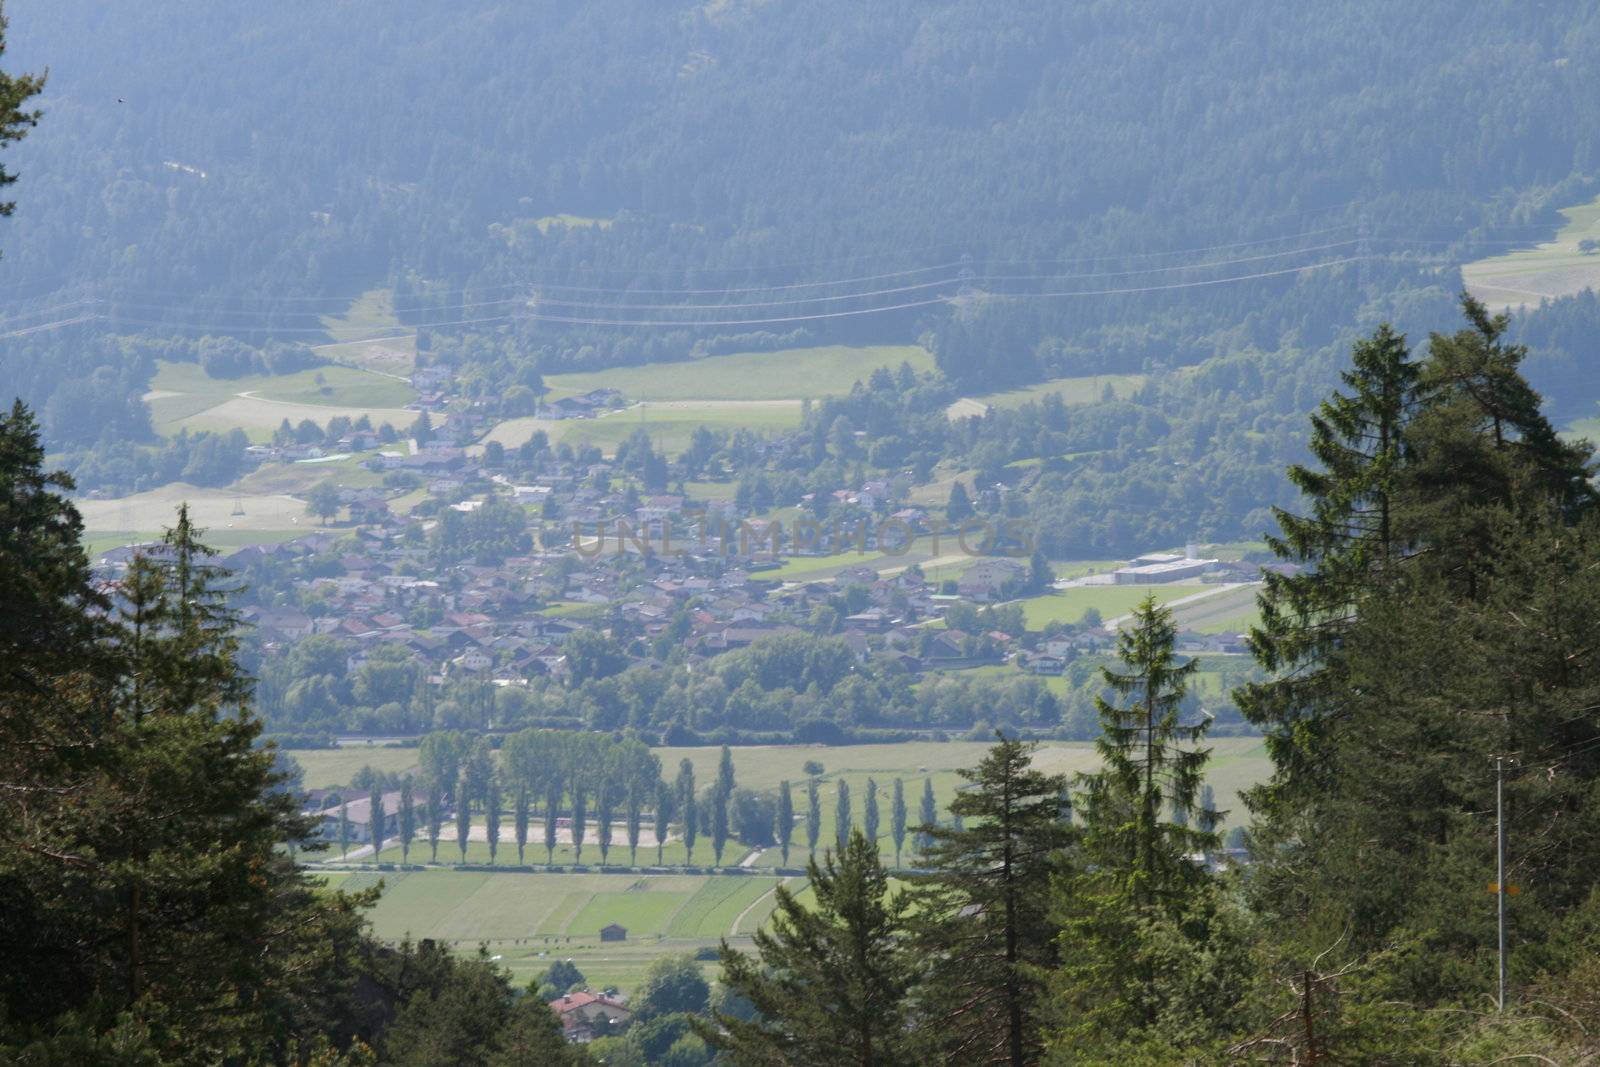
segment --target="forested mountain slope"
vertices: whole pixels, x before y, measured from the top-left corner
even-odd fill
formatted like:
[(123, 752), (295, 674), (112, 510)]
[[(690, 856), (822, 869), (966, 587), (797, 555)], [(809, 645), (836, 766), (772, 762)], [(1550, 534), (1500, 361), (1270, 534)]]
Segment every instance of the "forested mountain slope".
[[(342, 293), (398, 270), (457, 282), (486, 271), (594, 269), (622, 286), (702, 268), (807, 266), (808, 277), (898, 268), (968, 254), (980, 260), (1159, 251), (1314, 230), (1363, 205), (1375, 225), (1445, 240), (1482, 223), (1507, 223), (1516, 193), (1592, 171), (1600, 144), (1600, 106), (1590, 92), (1600, 61), (1600, 13), (1502, 2), (1392, 4), (1347, 0), (1310, 9), (1259, 1), (1192, 5), (1091, 3), (1065, 5), (754, 0), (414, 4), (74, 4), (11, 0), (13, 63), (50, 68), (49, 127), (15, 152), (25, 210), (8, 238), (5, 286), (13, 296), (73, 283), (180, 296)], [(490, 227), (562, 214), (623, 220), (610, 229), (499, 232)]]
[[(737, 0), (415, 4), (75, 4), (9, 0), (11, 67), (50, 70), (43, 126), (7, 155), (22, 178), (0, 265), (0, 388), (37, 406), (52, 447), (76, 451), (156, 438), (140, 396), (160, 359), (194, 359), (193, 338), (221, 334), (259, 345), (326, 341), (325, 320), (367, 289), (390, 291), (401, 322), (437, 340), (433, 356), (471, 366), (469, 398), (491, 401), (542, 373), (816, 343), (925, 342), (958, 396), (1060, 376), (1141, 371), (1155, 383), (1129, 407), (1093, 412), (1120, 448), (1069, 474), (1043, 518), (1059, 529), (1095, 501), (1166, 517), (1063, 543), (1139, 548), (1146, 538), (1259, 535), (1265, 504), (1289, 502), (1279, 470), (1299, 456), (1302, 413), (1325, 390), (1354, 330), (1388, 319), (1416, 334), (1451, 312), (1463, 262), (1543, 238), (1560, 221), (1555, 208), (1592, 197), (1600, 144), (1600, 12), (1576, 6), (1430, 0), (1406, 7), (1360, 0), (1306, 7), (1256, 0), (1195, 4)], [(1588, 412), (1600, 390), (1594, 361), (1596, 301), (1582, 296), (1519, 318), (1513, 332), (1533, 349), (1527, 370), (1567, 418)], [(72, 459), (83, 484), (128, 488), (133, 476)], [(1047, 457), (1011, 447), (965, 466)]]

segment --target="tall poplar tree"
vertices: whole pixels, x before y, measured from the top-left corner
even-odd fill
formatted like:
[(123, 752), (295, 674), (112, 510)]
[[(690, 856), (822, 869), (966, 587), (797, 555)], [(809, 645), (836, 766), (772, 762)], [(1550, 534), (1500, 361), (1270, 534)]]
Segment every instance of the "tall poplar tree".
[(496, 863), (501, 827), (503, 796), (499, 774), (491, 775), (485, 790), (486, 794), (484, 803), (486, 835), (491, 866)]
[(456, 796), (455, 819), (458, 846), (462, 864), (466, 863), (469, 841), (471, 818), (471, 801), (472, 793), (467, 776), (464, 772), (455, 792)]
[(783, 865), (788, 865), (794, 829), (794, 814), (792, 793), (790, 783), (786, 778), (780, 782), (774, 817), (774, 837), (780, 848)]
[(381, 788), (374, 787), (369, 793), (369, 839), (372, 844), (374, 862), (377, 862), (388, 829)]
[(547, 866), (553, 865), (553, 856), (558, 840), (559, 811), (563, 792), (563, 786), (560, 778), (553, 774), (547, 779), (546, 786), (544, 821), (544, 843), (547, 850)]
[(430, 862), (437, 863), (437, 852), (444, 820), (444, 810), (441, 798), (441, 790), (438, 785), (429, 783), (425, 805), (426, 829), (430, 847)]
[(814, 858), (820, 840), (821, 826), (821, 811), (818, 780), (814, 777), (807, 778), (807, 793), (806, 830), (809, 855)]
[(608, 777), (599, 784), (597, 792), (597, 842), (601, 857), (601, 865), (606, 864), (613, 837), (613, 829), (612, 824), (615, 817), (615, 787)]
[(836, 789), (835, 824), (835, 839), (841, 852), (848, 841), (852, 822), (850, 788), (847, 781), (842, 777), (837, 780)]
[(906, 838), (908, 813), (905, 798), (903, 780), (897, 777), (893, 780), (891, 810), (891, 834), (895, 850), (895, 864), (897, 868), (901, 866), (903, 849)]
[(675, 801), (674, 792), (662, 778), (656, 781), (653, 826), (656, 838), (657, 858), (657, 866), (663, 865), (663, 850), (675, 812)]
[(677, 810), (683, 829), (683, 838), (686, 850), (686, 864), (692, 865), (693, 850), (698, 834), (698, 820), (696, 808), (694, 765), (687, 757), (680, 760), (680, 767), (675, 785)]
[(416, 813), (414, 807), (413, 785), (411, 777), (407, 776), (401, 783), (398, 817), (398, 829), (402, 852), (402, 863), (409, 865), (409, 851), (416, 834)]
[(879, 837), (880, 823), (880, 817), (878, 795), (878, 787), (875, 779), (869, 777), (863, 807), (863, 829), (869, 841), (876, 843)]
[(528, 839), (530, 826), (530, 795), (526, 783), (519, 783), (515, 794), (513, 816), (515, 840), (519, 866), (525, 865), (525, 851)]

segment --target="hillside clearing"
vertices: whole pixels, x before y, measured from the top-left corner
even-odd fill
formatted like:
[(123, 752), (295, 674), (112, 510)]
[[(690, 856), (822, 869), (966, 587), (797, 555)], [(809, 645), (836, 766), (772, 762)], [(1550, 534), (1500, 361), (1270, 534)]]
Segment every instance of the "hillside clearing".
[(618, 388), (628, 400), (668, 401), (799, 399), (847, 394), (856, 381), (865, 381), (876, 369), (896, 370), (904, 361), (921, 373), (933, 370), (932, 355), (919, 346), (828, 346), (771, 351), (739, 353), (678, 362), (614, 368), (603, 371), (548, 375), (545, 380), (552, 400), (601, 388)]

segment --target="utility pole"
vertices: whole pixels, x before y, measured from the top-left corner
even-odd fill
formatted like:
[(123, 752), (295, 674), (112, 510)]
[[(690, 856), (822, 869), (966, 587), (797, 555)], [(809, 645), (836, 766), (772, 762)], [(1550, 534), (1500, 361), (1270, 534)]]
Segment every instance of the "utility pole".
[(1503, 791), (1504, 781), (1504, 757), (1496, 755), (1496, 826), (1497, 848), (1497, 880), (1496, 884), (1498, 948), (1498, 984), (1497, 1011), (1503, 1012), (1505, 1008), (1507, 976), (1506, 947), (1506, 905), (1507, 891), (1505, 865), (1505, 829)]

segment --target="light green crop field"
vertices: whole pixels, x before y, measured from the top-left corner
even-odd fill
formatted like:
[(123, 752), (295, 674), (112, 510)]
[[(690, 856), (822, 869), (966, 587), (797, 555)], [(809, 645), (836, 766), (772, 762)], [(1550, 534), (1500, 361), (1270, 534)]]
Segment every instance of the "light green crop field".
[[(484, 944), (520, 982), (532, 979), (554, 959), (571, 957), (594, 987), (614, 984), (629, 990), (657, 956), (714, 947), (725, 936), (737, 948), (747, 948), (749, 935), (772, 914), (779, 879), (765, 873), (781, 862), (776, 847), (755, 856), (752, 875), (725, 875), (452, 870), (447, 864), (418, 871), (319, 870), (327, 888), (356, 891), (384, 881), (385, 893), (370, 915), (376, 936), (387, 940), (432, 937), (465, 952)], [(869, 777), (879, 786), (880, 846), (886, 860), (892, 860), (891, 809), (893, 779), (903, 779), (910, 825), (917, 823), (924, 779), (931, 780), (941, 813), (963, 782), (956, 769), (976, 765), (990, 747), (982, 742), (916, 742), (890, 745), (737, 747), (732, 752), (739, 785), (772, 790), (784, 778), (791, 782), (797, 817), (789, 863), (800, 867), (807, 857), (805, 761), (815, 759), (824, 764), (819, 790), (821, 821), (819, 851), (834, 842), (837, 781), (849, 782), (854, 824), (862, 824)], [(1213, 741), (1205, 779), (1214, 787), (1226, 826), (1242, 822), (1240, 791), (1267, 778), (1271, 767), (1259, 738), (1224, 738)], [(1047, 741), (1038, 749), (1034, 765), (1044, 771), (1071, 775), (1098, 765), (1092, 744)], [(408, 750), (362, 749), (306, 753), (307, 781), (354, 773), (353, 757), (412, 754)], [(721, 752), (714, 747), (656, 749), (668, 775), (687, 757), (703, 782), (713, 777)], [(624, 943), (600, 943), (598, 928), (613, 921), (629, 928)], [(440, 861), (460, 855), (452, 840), (441, 840)], [(428, 844), (420, 840), (411, 853), (413, 863), (427, 860)], [(666, 861), (681, 862), (682, 845), (671, 841)], [(484, 863), (487, 846), (473, 844), (468, 858)], [(786, 885), (805, 899), (803, 879), (790, 878)], [(501, 863), (514, 863), (514, 844), (501, 848)], [(700, 842), (697, 860), (710, 860), (709, 842)], [(543, 859), (544, 847), (530, 845), (529, 860)], [(626, 862), (626, 847), (613, 851), (613, 862)], [(640, 860), (654, 862), (654, 850), (642, 847)], [(728, 860), (744, 853), (742, 846), (730, 845)], [(399, 858), (391, 847), (381, 857), (386, 861)], [(590, 843), (584, 858), (598, 859)], [(334, 758), (352, 760), (336, 769)]]
[(656, 447), (674, 455), (686, 449), (696, 428), (703, 426), (718, 431), (749, 430), (758, 434), (774, 434), (798, 428), (802, 416), (799, 401), (765, 400), (741, 401), (655, 401), (640, 403), (590, 419), (556, 419), (520, 417), (503, 421), (486, 435), (483, 442), (495, 441), (510, 449), (527, 442), (536, 431), (543, 431), (552, 444), (595, 445), (608, 455), (638, 430), (646, 432)]
[(1203, 633), (1247, 632), (1260, 618), (1256, 600), (1261, 588), (1259, 584), (1248, 584), (1222, 590), (1212, 596), (1178, 606), (1173, 609), (1176, 624), (1181, 628)]
[(321, 426), (340, 414), (353, 420), (366, 415), (375, 427), (386, 421), (399, 428), (409, 425), (416, 415), (402, 407), (416, 396), (408, 384), (390, 377), (347, 366), (325, 366), (277, 376), (252, 375), (234, 379), (214, 379), (196, 364), (161, 362), (146, 396), (156, 430), (168, 436), (179, 429), (224, 431), (239, 427), (256, 440), (266, 440), (285, 417), (293, 424), (307, 418)]
[(1552, 239), (1527, 248), (1480, 260), (1462, 267), (1463, 278), (1469, 291), (1493, 310), (1538, 304), (1541, 300), (1573, 294), (1600, 284), (1600, 254), (1580, 252), (1579, 243), (1584, 240), (1600, 239), (1600, 198), (1561, 210), (1564, 221)]
[(1172, 600), (1205, 592), (1207, 587), (1199, 584), (1175, 584), (1128, 586), (1104, 585), (1076, 586), (1017, 601), (1023, 608), (1026, 625), (1031, 630), (1041, 630), (1052, 622), (1068, 624), (1077, 623), (1091, 606), (1099, 611), (1105, 622), (1129, 613), (1149, 595), (1153, 595), (1158, 603), (1165, 603)]
[[(110, 536), (124, 537), (124, 532), (157, 531), (174, 524), (179, 504), (188, 503), (192, 521), (206, 530), (205, 540), (217, 547), (285, 540), (314, 531), (317, 521), (306, 515), (304, 501), (283, 494), (237, 493), (231, 490), (202, 488), (180, 482), (126, 497), (77, 501), (89, 540), (100, 543)], [(133, 543), (147, 538), (132, 536), (119, 543)], [(233, 514), (236, 504), (244, 509), (242, 515)], [(273, 534), (284, 536), (246, 536)]]
[(602, 371), (550, 375), (545, 379), (552, 400), (601, 388), (618, 388), (628, 400), (762, 400), (814, 398), (848, 393), (856, 381), (865, 381), (877, 368), (896, 369), (903, 361), (922, 373), (933, 369), (932, 355), (919, 346), (829, 346), (714, 356), (688, 361), (606, 369)]
[(284, 750), (300, 764), (304, 777), (304, 786), (308, 789), (324, 789), (348, 784), (357, 771), (368, 765), (379, 771), (400, 774), (413, 770), (417, 765), (418, 750), (414, 748), (395, 748), (359, 745), (330, 748)]
[(1055, 379), (1013, 390), (959, 399), (947, 409), (947, 414), (953, 419), (982, 415), (986, 407), (1008, 409), (1043, 401), (1046, 396), (1058, 396), (1066, 404), (1082, 404), (1101, 400), (1109, 388), (1114, 398), (1125, 399), (1133, 395), (1144, 384), (1145, 376), (1137, 374), (1107, 374)]
[[(203, 539), (209, 546), (220, 551), (229, 551), (249, 545), (282, 543), (305, 535), (309, 531), (297, 528), (288, 530), (207, 529)], [(105, 552), (118, 547), (148, 543), (159, 540), (163, 535), (163, 530), (106, 530), (87, 532), (83, 542), (86, 551), (92, 559)]]
[[(369, 915), (376, 936), (385, 940), (433, 938), (466, 952), (484, 943), (520, 984), (532, 979), (555, 959), (570, 958), (579, 966), (593, 989), (612, 984), (628, 990), (657, 956), (715, 947), (723, 936), (745, 947), (750, 933), (771, 914), (778, 878), (767, 875), (734, 876), (637, 875), (430, 871), (383, 873), (384, 895)], [(328, 888), (355, 891), (376, 884), (380, 876), (370, 872), (326, 874)], [(615, 922), (628, 928), (626, 941), (601, 943), (599, 927)]]

